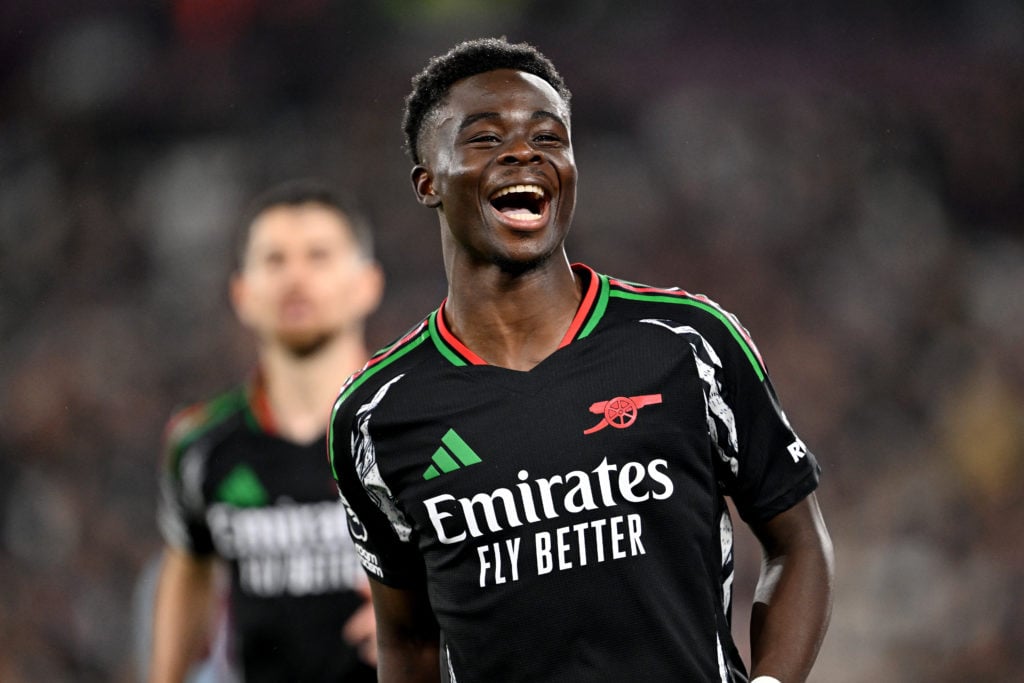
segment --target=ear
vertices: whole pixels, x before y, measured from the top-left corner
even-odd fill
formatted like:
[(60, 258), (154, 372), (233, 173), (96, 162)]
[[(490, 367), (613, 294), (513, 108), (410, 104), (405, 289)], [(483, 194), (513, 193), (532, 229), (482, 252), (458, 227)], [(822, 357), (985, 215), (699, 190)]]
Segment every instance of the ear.
[(243, 324), (247, 324), (246, 305), (246, 289), (244, 279), (238, 272), (232, 274), (229, 285), (229, 297), (236, 316)]
[(366, 317), (376, 311), (382, 301), (385, 280), (383, 270), (378, 261), (372, 261), (364, 264), (364, 270), (355, 289), (355, 297), (361, 317)]
[(440, 206), (441, 202), (440, 197), (435, 194), (432, 175), (427, 168), (421, 165), (417, 165), (412, 169), (411, 176), (411, 181), (419, 203), (429, 208), (436, 208)]

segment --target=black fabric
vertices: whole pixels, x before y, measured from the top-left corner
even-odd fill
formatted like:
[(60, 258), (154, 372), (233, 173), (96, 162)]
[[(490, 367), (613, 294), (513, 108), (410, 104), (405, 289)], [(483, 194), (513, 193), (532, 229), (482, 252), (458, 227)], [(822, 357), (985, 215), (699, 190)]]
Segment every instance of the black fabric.
[(232, 655), (246, 682), (276, 681), (355, 682), (376, 680), (375, 671), (359, 662), (354, 649), (343, 642), (341, 630), (348, 618), (363, 601), (352, 588), (363, 576), (347, 531), (347, 524), (326, 457), (326, 438), (302, 446), (263, 431), (248, 406), (245, 390), (241, 389), (190, 411), (170, 434), (161, 515), (164, 529), (188, 529), (184, 537), (165, 531), (169, 541), (198, 554), (215, 552), (229, 562), (231, 581), (229, 604)]
[(757, 351), (737, 322), (707, 299), (620, 282), (577, 267), (596, 295), (585, 299), (573, 340), (526, 373), (481, 364), (445, 332), (436, 312), (372, 361), (343, 391), (333, 415), (331, 451), (340, 489), (353, 514), (353, 533), (366, 569), (384, 583), (411, 588), (425, 581), (456, 681), (495, 681), (735, 680), (728, 670), (745, 671), (729, 633), (729, 590), (732, 567), (730, 527), (723, 495), (733, 495), (742, 515), (757, 519), (795, 504), (817, 486), (818, 466), (781, 414)]

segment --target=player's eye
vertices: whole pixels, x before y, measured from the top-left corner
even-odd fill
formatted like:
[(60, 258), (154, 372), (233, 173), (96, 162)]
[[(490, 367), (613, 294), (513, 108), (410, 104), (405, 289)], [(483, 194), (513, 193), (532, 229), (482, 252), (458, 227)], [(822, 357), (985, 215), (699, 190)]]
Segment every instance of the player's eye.
[(557, 134), (548, 132), (539, 134), (534, 137), (535, 142), (546, 144), (556, 144), (561, 142), (562, 138)]
[(330, 251), (324, 248), (317, 248), (309, 250), (308, 256), (310, 260), (316, 263), (323, 263), (330, 259)]
[(262, 260), (265, 265), (271, 268), (279, 268), (285, 263), (285, 257), (283, 253), (278, 251), (272, 251), (265, 254)]

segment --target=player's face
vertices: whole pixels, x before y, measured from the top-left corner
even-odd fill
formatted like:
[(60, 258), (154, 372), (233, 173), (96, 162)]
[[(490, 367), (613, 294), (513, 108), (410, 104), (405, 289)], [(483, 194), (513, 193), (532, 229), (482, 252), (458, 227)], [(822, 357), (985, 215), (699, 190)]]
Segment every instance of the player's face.
[(344, 218), (334, 211), (311, 202), (300, 206), (281, 206), (271, 208), (259, 215), (252, 225), (242, 267), (232, 283), (232, 297), (239, 318), (265, 342), (280, 345), (299, 356), (311, 353), (347, 328), (361, 325), (363, 320), (378, 304), (381, 292), (380, 274), (375, 264), (362, 257)]
[(413, 171), (413, 185), (422, 204), (440, 209), (442, 222), (447, 228), (445, 236), (460, 252), (477, 261), (520, 267), (544, 261), (561, 248), (573, 217), (577, 177), (570, 137), (568, 108), (559, 94), (545, 80), (519, 71), (502, 69), (468, 77), (452, 86), (447, 99), (425, 125), (422, 149), (424, 162)]

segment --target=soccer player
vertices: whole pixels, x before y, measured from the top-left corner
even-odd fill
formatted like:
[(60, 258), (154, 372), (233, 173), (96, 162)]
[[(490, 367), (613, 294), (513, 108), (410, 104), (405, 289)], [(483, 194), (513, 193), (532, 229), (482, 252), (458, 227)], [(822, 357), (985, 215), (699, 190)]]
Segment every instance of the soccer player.
[(748, 673), (731, 638), (732, 524), (724, 497), (729, 496), (764, 547), (764, 558), (751, 627), (753, 680), (793, 683), (806, 680), (831, 613), (832, 548), (814, 493), (820, 468), (783, 414), (758, 351), (739, 322), (706, 297), (628, 282), (569, 261), (563, 245), (573, 217), (577, 176), (570, 134), (570, 94), (551, 62), (532, 46), (487, 38), (463, 43), (426, 64), (406, 101), (404, 125), (416, 199), (438, 215), (449, 294), (440, 306), (348, 380), (335, 404), (329, 438), (332, 463), (371, 588), (378, 622), (379, 672), (381, 681), (748, 681)]
[(159, 512), (160, 527), (166, 541), (156, 599), (150, 681), (182, 681), (209, 639), (211, 602), (216, 602), (215, 567), (221, 561), (229, 568), (228, 623), (230, 659), (244, 681), (375, 681), (375, 629), (363, 571), (358, 562), (326, 456), (326, 432), (333, 400), (346, 377), (363, 365), (368, 356), (364, 341), (364, 322), (382, 298), (383, 275), (373, 257), (370, 230), (325, 185), (312, 181), (293, 181), (273, 188), (256, 200), (242, 227), (238, 266), (229, 287), (237, 317), (258, 341), (258, 368), (249, 382), (212, 400), (180, 412), (169, 424)]

